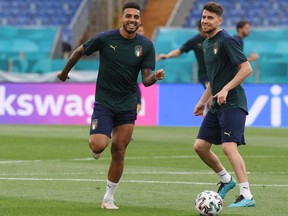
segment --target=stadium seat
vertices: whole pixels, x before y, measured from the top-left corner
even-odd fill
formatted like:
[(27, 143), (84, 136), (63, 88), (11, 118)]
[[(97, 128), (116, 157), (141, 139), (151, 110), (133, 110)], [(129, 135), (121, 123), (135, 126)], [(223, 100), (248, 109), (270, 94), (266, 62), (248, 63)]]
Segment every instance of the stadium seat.
[[(31, 25), (44, 26), (60, 26), (67, 27), (80, 4), (82, 0), (51, 0), (47, 1), (33, 0), (13, 0), (9, 1), (5, 0), (0, 0), (0, 25), (5, 26), (27, 26)], [(65, 39), (69, 39), (72, 37), (68, 35), (64, 35)], [(65, 31), (65, 34), (71, 34), (70, 31)]]
[[(288, 1), (284, 0), (263, 1), (259, 0), (239, 0), (235, 1), (219, 0), (217, 2), (223, 6), (225, 11), (224, 16), (224, 20), (223, 27), (231, 27), (235, 26), (236, 22), (241, 19), (246, 19), (250, 21), (253, 25), (257, 27), (278, 26), (287, 26), (288, 20), (287, 16), (288, 8)], [(207, 1), (205, 0), (196, 0), (191, 12), (187, 17), (185, 24), (186, 27), (193, 27), (197, 21), (201, 16), (202, 11), (203, 7)], [(278, 23), (273, 20), (276, 15), (278, 18)]]

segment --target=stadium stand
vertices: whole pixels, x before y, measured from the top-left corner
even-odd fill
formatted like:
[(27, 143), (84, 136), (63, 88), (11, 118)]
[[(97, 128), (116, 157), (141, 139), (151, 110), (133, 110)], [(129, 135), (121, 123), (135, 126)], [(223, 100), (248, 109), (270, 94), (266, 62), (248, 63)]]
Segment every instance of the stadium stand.
[[(217, 3), (221, 4), (225, 9), (223, 26), (227, 28), (235, 26), (236, 22), (240, 19), (246, 19), (250, 21), (254, 27), (265, 27), (288, 26), (288, 0), (269, 0), (265, 1), (257, 0), (229, 0), (231, 1), (223, 0), (217, 0)], [(201, 16), (201, 12), (205, 3), (209, 1), (206, 0), (196, 0), (192, 8), (191, 12), (187, 19), (185, 26), (188, 27), (194, 27)]]
[(64, 40), (71, 40), (71, 37), (67, 28), (71, 21), (74, 15), (82, 0), (51, 0), (47, 1), (35, 0), (0, 0), (0, 24), (3, 26), (64, 26), (63, 36)]
[[(63, 52), (69, 50), (74, 49), (85, 40), (84, 35), (90, 37), (97, 32), (104, 31), (112, 28), (111, 24), (118, 25), (115, 17), (119, 18), (119, 13), (111, 13), (111, 11), (119, 11), (127, 0), (51, 0), (47, 1), (37, 0), (0, 0), (0, 23), (1, 35), (3, 36), (0, 46), (0, 70), (19, 73), (39, 73), (41, 74), (62, 69), (65, 62), (65, 54), (50, 55), (56, 49), (63, 48)], [(95, 66), (99, 64), (95, 58), (92, 60), (83, 60), (74, 68), (80, 70), (96, 70)], [(26, 31), (30, 31), (29, 35), (34, 33), (35, 39), (42, 34), (43, 38), (49, 45), (50, 54), (45, 53), (46, 46), (38, 46), (35, 42), (33, 37), (26, 38)], [(147, 0), (135, 0), (143, 8)], [(46, 35), (40, 33), (45, 27), (50, 33)], [(60, 43), (54, 39), (59, 38), (59, 29), (61, 29)], [(11, 44), (19, 44), (10, 51)], [(17, 37), (14, 38), (13, 30), (17, 33)], [(1, 34), (8, 29), (7, 34)], [(9, 41), (3, 39), (4, 38), (11, 38)], [(92, 17), (93, 13), (97, 13), (95, 17)], [(93, 30), (96, 26), (96, 32)], [(63, 59), (54, 59), (59, 57)], [(25, 38), (24, 42), (21, 38)], [(102, 29), (98, 28), (100, 25)], [(54, 41), (53, 44), (49, 42)]]
[(26, 28), (4, 27), (0, 27), (0, 48), (1, 52), (0, 57), (0, 70), (10, 71), (17, 72), (33, 72), (31, 66), (37, 61), (43, 59), (48, 59), (52, 55), (53, 49), (53, 44), (58, 31), (58, 29), (54, 27), (34, 28)]
[[(55, 47), (62, 47), (54, 44), (59, 32), (59, 26), (62, 30), (62, 42), (68, 42), (73, 50), (83, 35), (83, 30), (79, 31), (80, 27), (87, 28), (83, 25), (75, 25), (79, 27), (71, 30), (71, 24), (84, 2), (93, 2), (93, 7), (89, 5), (94, 14), (88, 15), (87, 9), (80, 17), (81, 21), (91, 24), (93, 32), (90, 32), (89, 37), (98, 32), (117, 27), (119, 24), (116, 19), (119, 15), (119, 10), (125, 1), (115, 0), (51, 0), (47, 1), (37, 0), (0, 0), (0, 70), (18, 73), (45, 73), (60, 70), (65, 63), (65, 59), (50, 55)], [(269, 0), (265, 1), (257, 0), (216, 0), (223, 5), (225, 10), (223, 27), (235, 35), (235, 23), (241, 19), (246, 19), (252, 22), (252, 33), (245, 41), (244, 51), (248, 54), (253, 51), (259, 52), (260, 56), (259, 60), (252, 63), (254, 70), (254, 76), (249, 78), (247, 82), (252, 83), (279, 82), (288, 83), (288, 43), (286, 39), (288, 34), (287, 26), (288, 20), (288, 0)], [(184, 42), (197, 33), (195, 29), (196, 23), (201, 16), (202, 8), (207, 0), (180, 1), (188, 12), (187, 19), (180, 16), (183, 24), (178, 24), (176, 28), (159, 28), (154, 37), (155, 45), (157, 53), (166, 53), (171, 50), (179, 48)], [(156, 68), (164, 68), (167, 73), (164, 83), (186, 83), (197, 82), (197, 66), (193, 51), (176, 58), (157, 62)], [(97, 54), (93, 60), (82, 60), (74, 67), (78, 70), (98, 70)], [(146, 0), (137, 0), (143, 8), (153, 2)], [(181, 4), (177, 4), (176, 10), (182, 11)], [(71, 34), (73, 30), (73, 36), (78, 38), (72, 38)], [(36, 38), (42, 36), (42, 41)], [(148, 16), (146, 23), (150, 21)], [(186, 27), (184, 29), (178, 26)]]
[[(84, 25), (78, 26), (76, 30), (71, 27), (72, 21), (75, 27), (75, 21), (76, 11), (81, 7), (81, 3), (87, 2), (86, 8), (89, 8), (89, 1), (83, 0), (52, 0), (48, 1), (34, 0), (0, 0), (0, 47), (1, 54), (0, 57), (0, 70), (21, 73), (43, 73), (60, 70), (64, 63), (65, 59), (51, 59), (54, 58), (63, 58), (62, 48), (64, 44), (71, 46), (82, 37)], [(85, 20), (86, 24), (90, 21), (87, 17), (87, 11), (84, 16), (77, 16)]]
[[(255, 0), (216, 0), (220, 4), (224, 7), (224, 21), (222, 27), (229, 31), (232, 35), (236, 34), (235, 30), (236, 22), (242, 19), (249, 20), (252, 25), (252, 31), (248, 38), (244, 38), (244, 51), (247, 56), (252, 52), (257, 52), (261, 57), (255, 62), (251, 63), (254, 70), (253, 76), (248, 78), (245, 82), (252, 83), (288, 83), (288, 44), (287, 40), (288, 30), (288, 0), (271, 0), (267, 1)], [(155, 45), (157, 53), (167, 53), (172, 50), (180, 48), (182, 44), (192, 37), (197, 34), (196, 28), (198, 20), (201, 18), (203, 6), (211, 0), (196, 0), (192, 1), (182, 1), (182, 4), (176, 9), (182, 13), (169, 22), (173, 28), (159, 28), (155, 36)], [(164, 67), (167, 76), (163, 82), (171, 83), (175, 82), (188, 83), (197, 81), (197, 73), (196, 60), (193, 51), (182, 55), (176, 59), (170, 59), (162, 60), (157, 63), (157, 68)], [(178, 19), (186, 14), (186, 19), (182, 17), (182, 21)], [(177, 76), (173, 73), (179, 73), (183, 76)], [(178, 28), (181, 26), (186, 28)]]

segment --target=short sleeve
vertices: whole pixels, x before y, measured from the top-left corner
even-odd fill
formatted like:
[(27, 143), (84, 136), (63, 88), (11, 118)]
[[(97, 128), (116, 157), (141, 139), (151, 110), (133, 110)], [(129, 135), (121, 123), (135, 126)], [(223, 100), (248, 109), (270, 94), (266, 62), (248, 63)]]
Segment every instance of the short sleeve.
[(84, 43), (83, 45), (85, 54), (88, 56), (102, 49), (103, 45), (104, 45), (102, 37), (103, 35), (103, 33), (101, 33), (99, 34), (94, 37), (90, 39), (85, 42)]
[(195, 46), (197, 42), (196, 42), (195, 38), (196, 37), (192, 38), (184, 43), (181, 47), (180, 49), (181, 53), (186, 53), (194, 49)]
[(151, 41), (151, 46), (150, 44), (149, 49), (142, 62), (141, 70), (142, 69), (149, 69), (154, 70), (155, 68), (155, 59), (156, 59), (154, 46), (153, 45)]
[(247, 58), (243, 52), (241, 48), (239, 43), (238, 42), (235, 38), (232, 37), (227, 39), (226, 40), (224, 43), (225, 48), (227, 52), (228, 57), (233, 65), (238, 65), (242, 63), (247, 61)]

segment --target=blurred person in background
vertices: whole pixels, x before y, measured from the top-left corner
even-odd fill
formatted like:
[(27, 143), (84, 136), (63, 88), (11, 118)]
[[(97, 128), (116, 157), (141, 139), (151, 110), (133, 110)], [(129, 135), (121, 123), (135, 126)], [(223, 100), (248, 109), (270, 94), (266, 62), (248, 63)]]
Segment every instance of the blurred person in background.
[(136, 94), (138, 73), (141, 70), (143, 84), (147, 87), (152, 85), (158, 80), (164, 79), (164, 73), (163, 69), (152, 72), (155, 68), (155, 51), (153, 43), (146, 38), (136, 33), (141, 23), (141, 17), (140, 8), (137, 3), (129, 2), (123, 5), (120, 17), (121, 27), (118, 29), (100, 33), (98, 34), (81, 45), (72, 53), (62, 71), (57, 74), (58, 78), (63, 82), (69, 79), (68, 73), (84, 54), (88, 56), (99, 50), (100, 56), (100, 66), (97, 81), (94, 109), (91, 119), (89, 143), (94, 159), (99, 158), (101, 153), (106, 149), (110, 141), (112, 132), (111, 159), (106, 186), (106, 190), (101, 207), (105, 209), (119, 209), (114, 203), (114, 195), (121, 177), (123, 173), (125, 153), (132, 136), (135, 121), (137, 117), (136, 107), (137, 99)]
[[(234, 37), (239, 43), (242, 50), (243, 52), (244, 50), (244, 44), (243, 39), (248, 36), (249, 36), (250, 32), (251, 26), (250, 22), (245, 20), (241, 20), (236, 23), (237, 36), (236, 34)], [(256, 53), (252, 52), (248, 58), (246, 59), (251, 62), (257, 60), (259, 57), (260, 56)]]
[(201, 20), (199, 20), (197, 24), (198, 24), (198, 28), (199, 34), (196, 35), (187, 41), (178, 49), (173, 50), (166, 54), (162, 53), (158, 55), (157, 60), (173, 58), (177, 57), (183, 54), (183, 53), (187, 53), (192, 50), (194, 51), (198, 65), (198, 79), (201, 84), (202, 84), (205, 89), (208, 81), (208, 79), (203, 54), (202, 44), (206, 38), (206, 34), (202, 31), (201, 24)]
[[(178, 57), (184, 53), (188, 53), (189, 51), (193, 50), (198, 64), (198, 79), (205, 89), (206, 89), (208, 82), (208, 78), (205, 64), (204, 60), (202, 44), (206, 38), (206, 34), (202, 29), (201, 24), (201, 20), (199, 20), (197, 24), (199, 24), (197, 26), (199, 33), (187, 41), (178, 49), (173, 50), (171, 51), (167, 54), (162, 53), (158, 55), (157, 60), (172, 58)], [(207, 112), (210, 107), (212, 102), (212, 98), (208, 100), (206, 109), (204, 114)]]

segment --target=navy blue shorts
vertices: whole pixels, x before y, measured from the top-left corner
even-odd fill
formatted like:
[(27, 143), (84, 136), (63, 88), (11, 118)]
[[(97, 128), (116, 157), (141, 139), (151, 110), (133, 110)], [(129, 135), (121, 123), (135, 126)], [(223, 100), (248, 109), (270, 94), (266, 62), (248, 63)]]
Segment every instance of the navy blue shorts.
[(244, 133), (246, 117), (246, 113), (243, 109), (239, 108), (224, 110), (223, 112), (216, 114), (212, 113), (209, 111), (205, 117), (200, 128), (197, 138), (201, 139), (213, 144), (221, 144), (227, 142), (234, 142), (240, 145), (245, 145), (245, 140)]
[(91, 119), (90, 131), (90, 135), (95, 134), (104, 134), (111, 138), (111, 133), (113, 128), (124, 124), (134, 124), (137, 117), (137, 112), (135, 106), (135, 110), (127, 111), (115, 111), (105, 107), (98, 103), (95, 103), (93, 113)]

